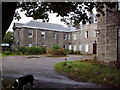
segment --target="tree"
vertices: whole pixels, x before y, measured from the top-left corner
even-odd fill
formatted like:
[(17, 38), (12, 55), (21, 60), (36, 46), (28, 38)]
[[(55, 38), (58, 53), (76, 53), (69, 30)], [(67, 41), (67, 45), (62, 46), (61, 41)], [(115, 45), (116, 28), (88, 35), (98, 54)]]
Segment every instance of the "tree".
[(86, 11), (89, 11), (87, 12), (92, 13), (93, 8), (96, 8), (97, 12), (101, 12), (97, 14), (97, 16), (104, 15), (104, 7), (107, 6), (106, 11), (108, 12), (112, 12), (112, 8), (114, 8), (115, 7), (117, 3), (115, 2), (3, 2), (2, 5), (2, 12), (3, 10), (2, 14), (3, 18), (2, 19), (2, 25), (3, 23), (2, 30), (3, 30), (2, 33), (3, 36), (1, 37), (4, 37), (5, 33), (9, 27), (11, 22), (12, 22), (13, 18), (14, 15), (15, 17), (15, 18), (19, 20), (20, 18), (20, 16), (14, 11), (18, 8), (22, 8), (21, 11), (26, 11), (25, 15), (28, 17), (33, 17), (33, 19), (41, 19), (45, 22), (48, 22), (49, 20), (48, 12), (58, 13), (57, 17), (58, 16), (62, 16), (64, 18), (61, 21), (65, 22), (68, 26), (71, 22), (68, 22), (66, 18), (67, 16), (72, 22), (72, 24), (73, 26), (79, 24), (81, 21), (84, 24), (89, 21), (90, 17), (87, 15)]
[(9, 43), (11, 45), (13, 41), (13, 32), (10, 32), (10, 31), (6, 33), (4, 37), (2, 42), (5, 43)]

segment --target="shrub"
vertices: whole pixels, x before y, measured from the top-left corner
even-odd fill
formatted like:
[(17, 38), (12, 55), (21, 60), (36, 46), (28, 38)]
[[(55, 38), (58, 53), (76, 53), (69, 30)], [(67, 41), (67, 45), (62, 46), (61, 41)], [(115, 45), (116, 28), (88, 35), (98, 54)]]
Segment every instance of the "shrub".
[(10, 51), (4, 51), (3, 54), (8, 55), (12, 54), (11, 53)]
[(49, 55), (52, 56), (66, 56), (67, 53), (66, 52), (62, 47), (61, 49), (59, 45), (55, 43), (51, 48), (52, 49), (48, 49), (47, 52), (48, 57)]
[(37, 55), (46, 54), (46, 48), (44, 47), (20, 47), (19, 49), (18, 47), (18, 52), (19, 54), (30, 55)]
[(19, 53), (25, 54), (27, 52), (27, 48), (25, 47), (19, 47), (17, 51)]
[(58, 51), (56, 50), (60, 49), (60, 46), (56, 43), (54, 44), (53, 45), (51, 48), (53, 51)]

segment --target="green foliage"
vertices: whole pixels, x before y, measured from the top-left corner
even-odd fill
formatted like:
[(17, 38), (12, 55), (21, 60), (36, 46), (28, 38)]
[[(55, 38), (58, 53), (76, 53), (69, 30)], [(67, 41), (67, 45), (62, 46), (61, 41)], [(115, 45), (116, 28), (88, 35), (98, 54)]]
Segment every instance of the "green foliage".
[(63, 48), (59, 48), (61, 47), (56, 43), (54, 44), (53, 45), (50, 50), (49, 48), (47, 51), (47, 55), (54, 56), (66, 56), (67, 53), (66, 52)]
[(3, 51), (2, 54), (6, 55), (10, 55), (12, 53), (9, 51)]
[(51, 48), (53, 51), (56, 51), (60, 49), (60, 46), (56, 43), (54, 44), (53, 45)]
[(7, 43), (11, 44), (13, 41), (13, 32), (10, 32), (10, 31), (6, 33), (2, 41), (3, 43)]
[(77, 79), (79, 81), (86, 81), (96, 83), (107, 84), (109, 85), (120, 86), (120, 77), (118, 77), (120, 74), (120, 69), (115, 69), (105, 65), (99, 63), (98, 65), (97, 61), (95, 64), (95, 62), (85, 61), (78, 60), (74, 61), (67, 61), (54, 64), (55, 70), (59, 73), (67, 75), (67, 77), (68, 77), (75, 80)]
[(46, 52), (46, 48), (44, 47), (19, 47), (17, 52), (20, 54), (27, 55), (39, 55), (47, 53)]

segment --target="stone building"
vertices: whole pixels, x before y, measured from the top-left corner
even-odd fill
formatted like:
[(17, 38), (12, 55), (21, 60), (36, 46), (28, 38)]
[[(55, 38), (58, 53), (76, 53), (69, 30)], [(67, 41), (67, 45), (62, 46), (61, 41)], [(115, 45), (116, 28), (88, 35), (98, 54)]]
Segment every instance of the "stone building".
[(120, 61), (120, 7), (115, 8), (113, 11), (115, 12), (111, 13), (106, 12), (104, 17), (103, 15), (102, 17), (98, 18), (98, 26), (97, 24), (98, 30), (96, 31), (100, 34), (98, 34), (97, 45), (98, 49), (97, 47), (97, 60), (99, 61), (103, 61), (108, 63), (114, 61)]
[[(97, 24), (95, 23), (90, 24), (81, 26), (81, 28), (79, 29), (71, 27), (72, 28), (65, 27), (61, 25), (49, 23), (45, 23), (36, 21), (31, 21), (25, 24), (18, 23), (14, 23), (14, 48), (17, 49), (19, 47), (30, 47), (34, 46), (38, 47), (45, 46), (48, 50), (54, 43), (58, 43), (60, 46), (61, 47), (71, 50), (77, 51), (81, 51), (81, 53), (88, 53), (93, 54), (93, 44), (95, 44), (97, 40), (96, 38), (96, 34), (95, 30), (97, 29)], [(97, 50), (95, 49), (94, 49), (95, 51)], [(95, 46), (94, 48), (96, 48)]]

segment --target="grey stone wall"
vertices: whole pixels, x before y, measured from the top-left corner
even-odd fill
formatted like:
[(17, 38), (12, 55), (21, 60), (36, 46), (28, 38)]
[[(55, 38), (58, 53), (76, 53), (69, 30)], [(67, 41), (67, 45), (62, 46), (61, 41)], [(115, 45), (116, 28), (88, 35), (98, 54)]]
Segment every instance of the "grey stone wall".
[(106, 13), (105, 16), (98, 19), (98, 29), (100, 32), (98, 36), (98, 47), (97, 45), (98, 49), (97, 60), (100, 61), (108, 62), (108, 63), (112, 61), (117, 61), (118, 59), (117, 60), (117, 55), (119, 55), (118, 50), (117, 35), (117, 28), (119, 28), (120, 26), (120, 21), (119, 23), (120, 19), (120, 12), (119, 12), (115, 9), (114, 8), (114, 13)]
[[(83, 26), (83, 28), (76, 31), (65, 32), (61, 31), (46, 30), (38, 29), (30, 28), (26, 28), (16, 29), (15, 32), (15, 36), (14, 40), (16, 49), (19, 47), (28, 47), (30, 43), (31, 44), (33, 45), (31, 46), (35, 46), (42, 47), (40, 46), (44, 44), (47, 49), (51, 48), (51, 46), (55, 43), (57, 43), (61, 46), (59, 47), (63, 47), (65, 44), (65, 48), (68, 49), (69, 49), (69, 45), (71, 45), (72, 50), (74, 50), (74, 46), (76, 46), (76, 51), (79, 51), (80, 49), (80, 44), (81, 46), (81, 53), (86, 53), (85, 50), (85, 46), (87, 43), (89, 47), (88, 47), (89, 49), (87, 53), (88, 53), (92, 54), (93, 52), (93, 42), (97, 39), (94, 36), (94, 32), (96, 28), (96, 24), (89, 24), (91, 25)], [(32, 38), (28, 37), (29, 33), (29, 30), (32, 30), (33, 32), (33, 36)], [(89, 31), (89, 37), (87, 38), (83, 37), (85, 36), (85, 32), (88, 31)], [(41, 36), (41, 32), (45, 32), (45, 38), (42, 38)], [(56, 39), (53, 37), (53, 33), (57, 34), (56, 35)], [(76, 40), (74, 40), (74, 36), (76, 33)], [(66, 34), (66, 39), (64, 39), (64, 34)], [(69, 37), (69, 33), (70, 35), (70, 40)]]

